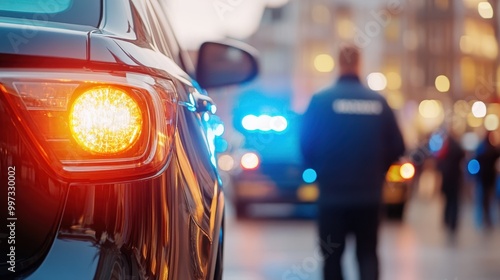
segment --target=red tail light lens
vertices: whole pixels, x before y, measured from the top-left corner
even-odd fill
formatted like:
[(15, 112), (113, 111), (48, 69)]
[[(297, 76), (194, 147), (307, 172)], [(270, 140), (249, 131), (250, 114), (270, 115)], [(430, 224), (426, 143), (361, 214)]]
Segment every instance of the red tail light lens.
[(167, 161), (175, 128), (177, 95), (172, 82), (143, 75), (127, 73), (113, 74), (81, 72), (69, 73), (16, 71), (0, 72), (0, 89), (16, 115), (19, 123), (49, 166), (61, 175), (73, 179), (112, 179), (142, 176), (158, 172)]

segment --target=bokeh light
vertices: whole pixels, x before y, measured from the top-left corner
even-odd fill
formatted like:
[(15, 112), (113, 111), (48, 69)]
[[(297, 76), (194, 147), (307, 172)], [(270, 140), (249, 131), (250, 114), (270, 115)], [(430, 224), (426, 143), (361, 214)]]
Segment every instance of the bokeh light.
[(473, 103), (472, 108), (472, 114), (477, 118), (482, 118), (486, 116), (487, 112), (487, 108), (484, 102), (481, 101), (477, 101)]
[(260, 161), (258, 156), (254, 153), (250, 152), (243, 155), (240, 162), (242, 167), (246, 169), (256, 169), (259, 165)]
[(320, 54), (315, 57), (314, 62), (314, 66), (317, 71), (323, 73), (327, 73), (332, 72), (335, 66), (335, 64), (334, 60), (331, 55), (327, 54)]
[(436, 89), (440, 92), (448, 92), (450, 88), (450, 82), (447, 76), (443, 75), (439, 75), (435, 80), (435, 85)]
[(486, 130), (491, 131), (497, 130), (499, 126), (500, 121), (498, 116), (494, 114), (490, 114), (486, 116), (484, 120), (484, 125), (486, 129)]
[(471, 159), (473, 160), (470, 160), (467, 166), (468, 172), (472, 175), (478, 174), (480, 170), (480, 166), (479, 162), (475, 159)]
[(406, 163), (402, 165), (400, 169), (400, 174), (403, 179), (412, 179), (415, 174), (415, 167), (410, 163)]
[(431, 152), (435, 153), (439, 151), (440, 151), (443, 146), (444, 142), (444, 138), (440, 133), (436, 133), (432, 135), (429, 140), (429, 148)]
[(472, 132), (467, 132), (469, 133), (465, 133), (462, 137), (461, 142), (463, 148), (468, 151), (475, 151), (477, 148), (480, 142), (480, 140), (477, 134)]
[(493, 8), (489, 2), (485, 1), (479, 3), (477, 9), (478, 7), (478, 12), (482, 18), (486, 19), (490, 19), (493, 18), (494, 12)]
[(282, 116), (276, 116), (262, 115), (258, 116), (252, 115), (246, 115), (242, 120), (242, 124), (243, 128), (249, 131), (253, 131), (258, 130), (266, 132), (273, 131), (277, 132), (281, 132), (285, 131), (288, 127), (288, 122), (286, 118)]
[(226, 171), (230, 171), (234, 168), (235, 162), (232, 156), (228, 155), (221, 155), (218, 160), (218, 165), (221, 170)]
[(249, 131), (253, 131), (258, 129), (259, 125), (259, 121), (257, 116), (253, 115), (246, 115), (242, 120), (242, 124), (243, 128)]
[(372, 73), (370, 73), (367, 77), (367, 81), (369, 88), (375, 91), (380, 91), (384, 90), (387, 86), (387, 80), (386, 76), (382, 73), (376, 72)]
[(440, 116), (441, 113), (442, 115), (443, 110), (441, 102), (436, 100), (424, 100), (420, 103), (419, 108), (419, 112), (422, 117), (427, 118), (436, 118)]
[(258, 129), (265, 132), (269, 131), (272, 129), (271, 126), (272, 117), (268, 115), (262, 115), (258, 117)]
[(286, 130), (288, 126), (288, 123), (286, 119), (282, 116), (276, 116), (271, 118), (270, 125), (272, 130), (278, 132), (282, 132)]
[(307, 169), (303, 172), (302, 177), (304, 181), (304, 182), (310, 184), (315, 182), (317, 178), (317, 174), (315, 170), (313, 169)]

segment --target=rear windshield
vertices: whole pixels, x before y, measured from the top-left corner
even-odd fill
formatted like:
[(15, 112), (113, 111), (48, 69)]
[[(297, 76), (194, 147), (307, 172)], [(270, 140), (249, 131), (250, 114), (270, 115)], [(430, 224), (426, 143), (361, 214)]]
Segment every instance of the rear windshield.
[(57, 22), (92, 26), (97, 27), (101, 18), (102, 4), (102, 0), (0, 0), (0, 17), (19, 18), (29, 20), (33, 20), (33, 24), (40, 24), (40, 22)]

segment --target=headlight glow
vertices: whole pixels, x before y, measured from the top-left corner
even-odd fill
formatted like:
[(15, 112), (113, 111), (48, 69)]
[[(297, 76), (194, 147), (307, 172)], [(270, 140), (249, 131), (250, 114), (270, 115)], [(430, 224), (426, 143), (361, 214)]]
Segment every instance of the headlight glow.
[(250, 152), (243, 155), (240, 161), (241, 165), (244, 169), (250, 170), (255, 169), (259, 166), (260, 162), (258, 155), (252, 152)]
[(72, 135), (75, 140), (84, 150), (95, 154), (110, 155), (121, 153), (132, 147), (141, 134), (143, 121), (141, 110), (138, 103), (124, 91), (118, 88), (110, 87), (98, 87), (87, 90), (74, 101), (69, 112), (69, 125)]

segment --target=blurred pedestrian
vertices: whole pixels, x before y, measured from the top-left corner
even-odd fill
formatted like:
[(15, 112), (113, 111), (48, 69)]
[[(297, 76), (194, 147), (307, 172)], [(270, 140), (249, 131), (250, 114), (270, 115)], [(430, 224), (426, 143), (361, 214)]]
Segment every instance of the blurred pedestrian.
[(316, 169), (320, 195), (318, 202), (318, 219), (321, 244), (336, 244), (335, 250), (323, 245), (324, 270), (324, 278), (329, 280), (342, 279), (341, 259), (344, 249), (347, 234), (352, 233), (356, 238), (356, 253), (359, 266), (361, 280), (379, 279), (379, 266), (377, 253), (378, 233), (383, 184), (386, 173), (391, 164), (403, 155), (405, 149), (403, 140), (394, 115), (385, 99), (379, 94), (363, 86), (359, 78), (360, 66), (360, 52), (355, 46), (343, 46), (339, 53), (340, 76), (334, 85), (314, 95), (304, 116), (301, 131), (301, 148), (306, 166)]
[(494, 193), (497, 173), (496, 170), (496, 162), (500, 155), (498, 149), (491, 143), (490, 138), (491, 133), (487, 132), (485, 139), (481, 143), (478, 148), (476, 152), (476, 158), (479, 164), (479, 168), (478, 177), (479, 184), (482, 189), (482, 196), (481, 200), (482, 204), (482, 209), (484, 225), (487, 228), (491, 228), (492, 224), (490, 204)]
[(442, 146), (437, 152), (436, 156), (437, 160), (437, 167), (441, 175), (441, 191), (445, 198), (445, 204), (443, 217), (444, 219), (444, 223), (449, 233), (454, 234), (458, 226), (458, 219), (461, 189), (463, 174), (463, 160), (466, 154), (459, 144), (451, 135), (444, 133), (439, 133), (438, 136), (442, 138)]

